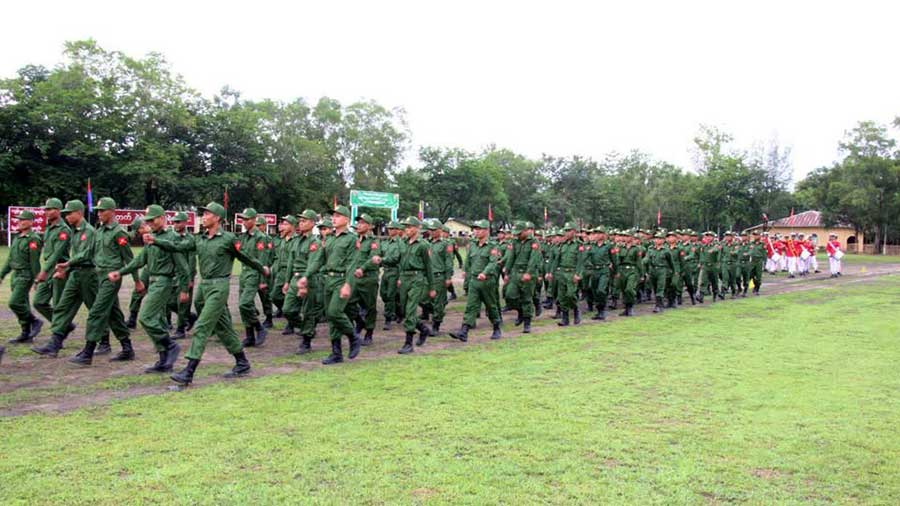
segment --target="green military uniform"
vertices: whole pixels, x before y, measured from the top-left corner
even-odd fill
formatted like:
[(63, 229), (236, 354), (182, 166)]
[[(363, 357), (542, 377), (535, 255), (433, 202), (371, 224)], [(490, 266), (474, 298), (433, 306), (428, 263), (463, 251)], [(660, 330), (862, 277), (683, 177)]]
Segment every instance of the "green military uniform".
[[(45, 356), (56, 357), (64, 340), (72, 330), (72, 322), (79, 308), (83, 304), (90, 310), (95, 300), (98, 287), (97, 273), (94, 268), (95, 240), (95, 230), (84, 218), (78, 225), (71, 228), (70, 257), (66, 271), (66, 282), (58, 304), (54, 309), (51, 326), (52, 334), (50, 342), (46, 346), (32, 348), (32, 351)], [(73, 200), (68, 202), (62, 212), (66, 215), (72, 212), (84, 212), (85, 206), (81, 201)]]
[[(352, 260), (356, 253), (356, 236), (348, 228), (339, 232), (335, 227), (334, 232), (327, 242), (323, 251), (323, 262), (321, 270), (324, 277), (324, 289), (325, 315), (329, 325), (329, 335), (332, 345), (332, 354), (322, 362), (327, 365), (342, 362), (343, 358), (341, 347), (341, 340), (344, 335), (348, 338), (350, 350), (347, 358), (354, 359), (359, 352), (360, 341), (351, 321), (348, 306), (349, 298), (341, 298), (340, 293), (343, 286), (348, 283), (351, 287), (351, 298), (355, 279), (353, 275)], [(350, 218), (350, 211), (344, 206), (336, 206), (334, 213)]]
[[(648, 270), (647, 274), (648, 284), (655, 294), (656, 304), (654, 308), (654, 312), (660, 312), (663, 308), (663, 297), (672, 292), (671, 285), (672, 278), (676, 271), (675, 258), (672, 250), (661, 242), (659, 245), (649, 249), (646, 256)], [(664, 238), (663, 234), (657, 233), (656, 238), (660, 239)]]
[[(181, 233), (172, 230), (182, 247), (182, 251), (173, 252), (187, 265), (187, 270), (179, 273), (184, 279), (177, 279), (176, 284), (187, 287), (188, 300), (184, 303), (179, 299), (180, 290), (173, 290), (173, 295), (175, 299), (175, 308), (177, 315), (176, 332), (174, 338), (179, 339), (186, 337), (185, 332), (195, 321), (197, 315), (192, 315), (190, 310), (194, 301), (194, 284), (197, 273), (197, 259), (194, 235), (186, 229)], [(187, 222), (187, 215), (182, 212), (178, 212), (173, 219), (173, 222)], [(147, 269), (141, 269), (142, 273)]]
[[(430, 245), (419, 236), (414, 239), (405, 239), (404, 246), (400, 249), (399, 270), (400, 275), (398, 288), (400, 304), (404, 309), (404, 327), (406, 338), (405, 342), (399, 353), (408, 353), (413, 351), (412, 339), (417, 329), (420, 333), (419, 345), (423, 345), (429, 333), (429, 329), (420, 321), (417, 309), (419, 305), (426, 300), (428, 292), (433, 289), (435, 282), (432, 265), (432, 251)], [(409, 216), (404, 222), (405, 227), (421, 227), (421, 223), (417, 218)]]
[[(134, 355), (124, 317), (120, 307), (118, 294), (122, 284), (121, 279), (114, 282), (108, 278), (108, 273), (119, 270), (134, 258), (127, 232), (114, 219), (110, 222), (98, 225), (94, 235), (93, 262), (96, 271), (97, 285), (95, 299), (89, 310), (85, 335), (86, 347), (69, 361), (87, 366), (91, 364), (94, 348), (111, 331), (122, 344), (122, 352), (112, 360), (132, 360)], [(115, 210), (116, 204), (110, 197), (101, 198), (96, 209), (100, 211), (107, 210)]]
[[(696, 301), (696, 278), (699, 266), (699, 252), (695, 244), (689, 241), (685, 241), (680, 244), (680, 248), (682, 253), (682, 286), (687, 289), (692, 306)], [(690, 235), (693, 233), (688, 230), (682, 235)]]
[[(738, 244), (726, 241), (725, 245), (722, 247), (721, 268), (722, 291), (729, 290), (734, 298), (739, 284), (738, 278), (740, 273)], [(730, 237), (734, 234), (727, 232), (725, 237)]]
[[(126, 326), (131, 329), (136, 328), (138, 315), (147, 288), (150, 282), (147, 270), (142, 270), (138, 273), (138, 277), (146, 289), (142, 293), (135, 290), (132, 291), (129, 303), (129, 318), (126, 323)], [(144, 220), (139, 218), (134, 221), (131, 225), (131, 232), (130, 237), (132, 241), (139, 236), (139, 230)]]
[[(558, 325), (564, 326), (569, 324), (569, 312), (572, 311), (574, 315), (574, 323), (578, 324), (581, 320), (577, 293), (580, 280), (576, 280), (575, 277), (584, 278), (585, 246), (574, 237), (561, 241), (558, 253), (553, 264), (554, 278), (557, 278), (557, 298), (561, 312), (561, 320)], [(568, 222), (563, 228), (564, 233), (577, 228), (574, 223)]]
[[(712, 295), (714, 302), (719, 293), (719, 277), (721, 262), (720, 257), (722, 253), (722, 246), (714, 240), (706, 244), (702, 245), (700, 249), (700, 259), (701, 271), (700, 280), (698, 302), (703, 303), (704, 296)], [(713, 236), (713, 232), (705, 232), (704, 236)]]
[[(151, 283), (147, 290), (139, 316), (139, 323), (151, 339), (161, 359), (146, 372), (166, 372), (172, 369), (180, 348), (170, 339), (166, 319), (167, 304), (172, 292), (190, 294), (190, 267), (187, 260), (188, 256), (196, 254), (196, 246), (193, 241), (186, 241), (174, 231), (162, 229), (152, 232), (154, 242), (144, 247), (140, 254), (119, 271), (123, 275), (135, 273), (142, 267), (149, 272)], [(147, 210), (144, 220), (153, 220), (166, 214), (160, 206), (150, 205)]]
[[(37, 276), (41, 271), (40, 257), (43, 245), (41, 237), (31, 229), (26, 232), (16, 234), (10, 246), (8, 258), (0, 272), (0, 283), (10, 272), (14, 274), (11, 284), (11, 291), (9, 301), (9, 308), (16, 316), (22, 330), (20, 336), (11, 342), (26, 342), (32, 339), (40, 329), (40, 325), (32, 313), (28, 296)], [(17, 217), (21, 220), (34, 221), (34, 214), (27, 210), (23, 210)]]
[[(320, 288), (320, 279), (318, 272), (322, 264), (323, 245), (319, 239), (310, 232), (306, 233), (297, 233), (289, 245), (285, 262), (288, 266), (291, 276), (283, 308), (284, 314), (289, 324), (300, 334), (302, 342), (298, 353), (304, 354), (309, 352), (311, 348), (311, 341), (315, 337), (316, 325), (321, 313), (321, 308), (316, 295)], [(307, 281), (307, 295), (301, 298), (298, 294), (298, 281), (305, 277)], [(313, 211), (308, 209), (300, 213), (300, 217), (314, 222), (317, 214)]]
[[(384, 319), (385, 319), (384, 330), (390, 330), (392, 321), (399, 321), (398, 315), (399, 294), (397, 284), (399, 277), (399, 266), (400, 250), (403, 239), (400, 235), (381, 242), (384, 255), (382, 264), (383, 270), (380, 288), (380, 296), (383, 303)], [(398, 221), (391, 221), (388, 225), (388, 229), (398, 229), (402, 231), (403, 227)]]
[[(614, 265), (613, 252), (614, 246), (608, 239), (594, 243), (588, 252), (588, 257), (594, 269), (591, 292), (593, 296), (593, 304), (596, 309), (597, 314), (592, 318), (598, 320), (604, 320), (606, 316), (606, 309), (610, 287), (610, 280), (613, 273)], [(605, 229), (598, 227), (596, 231), (600, 233), (605, 233)]]
[[(230, 374), (235, 376), (248, 373), (250, 366), (243, 352), (241, 342), (233, 328), (231, 314), (228, 308), (228, 301), (231, 271), (235, 259), (259, 273), (264, 275), (265, 268), (256, 258), (245, 253), (238, 238), (234, 234), (222, 231), (220, 227), (213, 235), (205, 231), (195, 241), (200, 276), (197, 297), (200, 312), (193, 331), (191, 346), (185, 357), (189, 360), (188, 366), (182, 371), (172, 376), (173, 380), (183, 385), (191, 384), (195, 370), (204, 352), (209, 336), (215, 334), (228, 351), (236, 357), (236, 365)], [(225, 209), (219, 203), (211, 203), (199, 209), (214, 214), (224, 221), (226, 217)], [(187, 247), (179, 242), (156, 241), (157, 246), (174, 251), (187, 251)]]
[[(284, 284), (289, 282), (292, 276), (291, 266), (289, 258), (289, 252), (296, 237), (296, 233), (291, 233), (289, 236), (276, 238), (276, 244), (274, 252), (274, 259), (272, 267), (272, 271), (273, 284), (271, 289), (272, 293), (272, 301), (277, 309), (279, 314), (283, 315), (286, 295), (281, 288)], [(289, 215), (281, 218), (295, 228), (297, 224), (297, 219), (293, 216)], [(283, 333), (285, 335), (293, 334), (293, 327), (289, 321)]]
[[(42, 270), (47, 279), (37, 284), (32, 300), (35, 310), (45, 317), (48, 322), (52, 322), (53, 308), (57, 305), (65, 284), (65, 279), (54, 279), (52, 276), (55, 270), (56, 264), (68, 261), (69, 255), (69, 243), (71, 232), (64, 219), (59, 218), (55, 223), (48, 223), (43, 235)], [(62, 204), (59, 199), (51, 198), (45, 202), (44, 209), (62, 209)]]
[(527, 222), (516, 222), (511, 232), (518, 236), (511, 244), (510, 254), (507, 256), (505, 268), (509, 277), (507, 297), (507, 304), (518, 312), (517, 324), (524, 324), (523, 333), (531, 333), (531, 322), (534, 315), (534, 294), (536, 286), (540, 279), (541, 268), (543, 261), (540, 244), (531, 234), (521, 238), (522, 232), (529, 229)]
[[(243, 346), (250, 347), (262, 345), (267, 335), (267, 331), (258, 319), (258, 312), (256, 306), (257, 295), (261, 293), (260, 284), (268, 284), (268, 279), (254, 268), (242, 268), (239, 280), (239, 313), (246, 332)], [(267, 237), (257, 229), (255, 228), (238, 235), (238, 240), (236, 247), (244, 255), (255, 260), (261, 265), (265, 266), (269, 256), (267, 248), (269, 242)], [(247, 208), (239, 215), (248, 223), (257, 219), (257, 211), (251, 208)], [(264, 308), (268, 298), (263, 301)]]
[(280, 239), (269, 235), (267, 231), (267, 223), (264, 217), (258, 215), (257, 222), (257, 229), (265, 240), (265, 248), (261, 260), (262, 264), (270, 267), (270, 275), (266, 278), (267, 290), (258, 290), (258, 295), (262, 306), (265, 319), (261, 326), (270, 329), (273, 325), (273, 302), (272, 287), (274, 283), (275, 271), (271, 268), (275, 263), (277, 258), (276, 253), (277, 246)]
[[(357, 335), (365, 329), (365, 337), (361, 345), (371, 345), (377, 314), (377, 304), (380, 264), (383, 253), (380, 240), (370, 232), (362, 236), (358, 236), (355, 243), (356, 253), (351, 259), (351, 266), (356, 278), (352, 295), (348, 305), (356, 325)], [(357, 218), (373, 226), (375, 221), (367, 214), (362, 214)], [(361, 272), (362, 276), (356, 277), (355, 272), (358, 268)]]
[[(767, 251), (765, 245), (759, 240), (759, 236), (754, 233), (754, 240), (749, 246), (750, 265), (749, 278), (753, 283), (753, 295), (759, 295), (762, 281), (762, 275), (767, 256)], [(745, 291), (746, 294), (746, 286)]]
[[(466, 278), (469, 283), (468, 295), (462, 328), (458, 332), (454, 332), (450, 335), (462, 341), (466, 341), (468, 337), (468, 330), (474, 328), (477, 316), (483, 303), (488, 318), (492, 324), (493, 328), (492, 339), (501, 338), (499, 305), (496, 286), (500, 268), (498, 262), (503, 257), (497, 243), (486, 237), (483, 241), (473, 238), (470, 242), (464, 269)], [(489, 229), (490, 225), (486, 220), (478, 220), (473, 225), (473, 229)], [(479, 275), (483, 275), (485, 279), (478, 279)]]
[(619, 271), (617, 272), (625, 310), (620, 316), (633, 316), (633, 308), (637, 298), (638, 282), (643, 276), (643, 262), (644, 252), (642, 247), (638, 244), (631, 243), (623, 249), (620, 249)]
[(442, 225), (438, 220), (429, 220), (424, 224), (429, 233), (430, 237), (425, 240), (430, 250), (431, 257), (430, 262), (433, 282), (429, 289), (435, 290), (437, 296), (433, 299), (426, 297), (422, 300), (423, 314), (431, 315), (432, 325), (430, 335), (437, 335), (444, 318), (447, 302), (447, 281), (451, 279), (453, 269), (452, 265), (453, 257), (452, 246), (437, 236)]

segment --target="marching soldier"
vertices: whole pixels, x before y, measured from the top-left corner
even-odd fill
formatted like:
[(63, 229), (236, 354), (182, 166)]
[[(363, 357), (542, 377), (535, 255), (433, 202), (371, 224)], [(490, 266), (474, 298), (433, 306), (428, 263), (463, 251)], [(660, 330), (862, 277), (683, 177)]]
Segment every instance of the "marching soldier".
[[(264, 277), (269, 275), (269, 268), (261, 264), (255, 257), (247, 255), (242, 249), (240, 240), (234, 235), (221, 229), (221, 222), (226, 219), (226, 211), (220, 204), (213, 202), (201, 208), (204, 233), (196, 239), (195, 244), (201, 280), (198, 287), (197, 302), (201, 304), (198, 320), (194, 327), (190, 349), (185, 356), (188, 360), (187, 366), (181, 371), (171, 376), (172, 380), (184, 386), (191, 384), (196, 370), (204, 353), (208, 337), (215, 334), (231, 355), (235, 356), (235, 366), (225, 377), (236, 377), (249, 374), (251, 367), (232, 324), (231, 314), (227, 306), (232, 266), (235, 259)], [(179, 242), (162, 240), (156, 241), (154, 236), (148, 235), (145, 239), (145, 244), (150, 245), (159, 242), (158, 247), (172, 251), (186, 251), (186, 246)]]
[[(43, 356), (55, 358), (62, 347), (63, 342), (74, 328), (73, 320), (79, 308), (83, 303), (89, 311), (94, 302), (98, 290), (97, 274), (94, 268), (94, 242), (95, 230), (84, 217), (85, 206), (81, 201), (72, 200), (67, 202), (62, 214), (69, 225), (72, 235), (70, 257), (68, 261), (58, 263), (53, 275), (55, 279), (65, 279), (65, 285), (58, 304), (54, 309), (51, 325), (52, 334), (49, 342), (41, 347), (33, 347), (32, 351)], [(142, 291), (144, 287), (136, 283), (136, 290)]]
[(640, 243), (641, 241), (639, 233), (634, 233), (631, 237), (623, 236), (625, 248), (618, 252), (621, 256), (619, 263), (620, 270), (617, 272), (616, 277), (619, 282), (620, 288), (625, 309), (619, 316), (634, 317), (633, 308), (637, 298), (638, 282), (643, 276), (643, 260), (644, 253)]
[[(46, 201), (44, 209), (47, 224), (44, 231), (42, 257), (43, 261), (42, 268), (36, 279), (36, 288), (32, 300), (33, 306), (48, 322), (52, 322), (53, 308), (57, 305), (65, 284), (65, 280), (52, 278), (57, 263), (68, 261), (70, 232), (69, 228), (61, 217), (62, 202), (56, 198), (51, 198)], [(38, 333), (43, 322), (37, 321), (38, 331), (34, 335)], [(21, 342), (29, 342), (33, 339), (29, 339)]]
[(426, 295), (433, 300), (437, 295), (434, 285), (434, 279), (431, 265), (432, 255), (430, 247), (419, 235), (421, 223), (417, 218), (410, 216), (403, 222), (405, 243), (400, 252), (398, 290), (401, 304), (404, 308), (404, 319), (405, 341), (403, 346), (397, 353), (406, 354), (413, 352), (413, 338), (417, 329), (420, 334), (417, 344), (422, 346), (429, 334), (429, 330), (419, 318), (417, 308), (426, 299)]
[[(133, 290), (131, 296), (129, 304), (129, 317), (126, 323), (126, 327), (134, 330), (137, 326), (137, 320), (139, 312), (146, 290), (143, 291)], [(145, 224), (142, 218), (137, 218), (132, 222), (130, 238), (132, 242), (137, 238), (141, 238), (146, 234), (150, 233), (150, 227)], [(146, 288), (149, 284), (149, 274), (142, 269), (138, 275), (142, 285)]]
[(592, 246), (589, 252), (591, 262), (594, 267), (593, 286), (592, 290), (594, 306), (597, 314), (591, 318), (597, 320), (606, 320), (606, 309), (610, 287), (610, 281), (614, 271), (614, 255), (612, 251), (615, 245), (607, 239), (606, 229), (602, 226), (597, 226), (592, 241)]
[(468, 254), (465, 263), (464, 274), (469, 283), (469, 288), (463, 323), (460, 330), (456, 332), (451, 332), (451, 336), (463, 342), (467, 341), (469, 329), (474, 328), (476, 321), (476, 316), (480, 311), (481, 305), (484, 304), (487, 316), (493, 327), (492, 339), (498, 339), (502, 337), (500, 325), (499, 303), (497, 299), (496, 278), (499, 274), (499, 262), (501, 255), (498, 244), (489, 239), (490, 225), (486, 220), (477, 220), (472, 226), (475, 238), (470, 242)]
[[(111, 330), (120, 342), (122, 349), (111, 361), (133, 361), (135, 356), (130, 337), (130, 333), (120, 307), (118, 294), (121, 287), (121, 279), (112, 280), (107, 274), (119, 270), (134, 258), (130, 245), (128, 233), (115, 220), (116, 201), (108, 197), (100, 198), (97, 208), (99, 223), (93, 238), (93, 263), (95, 267), (97, 284), (95, 298), (88, 312), (84, 349), (68, 361), (75, 364), (87, 366), (92, 364), (92, 359), (98, 346)], [(136, 286), (139, 280), (136, 274), (134, 278)]]
[[(186, 272), (182, 272), (181, 275), (187, 276), (187, 292), (188, 296), (186, 301), (182, 301), (181, 293), (176, 290), (172, 290), (176, 299), (177, 322), (176, 331), (172, 339), (184, 339), (188, 330), (194, 325), (197, 316), (190, 311), (193, 301), (194, 283), (197, 271), (197, 261), (194, 235), (187, 231), (187, 214), (183, 212), (175, 213), (173, 220), (174, 233), (186, 251), (173, 253), (176, 255), (181, 256), (188, 268)], [(178, 280), (179, 285), (183, 284)], [(142, 269), (142, 273), (147, 269)]]
[[(258, 270), (254, 268), (242, 268), (239, 280), (239, 311), (241, 319), (245, 327), (245, 338), (241, 344), (245, 347), (262, 346), (267, 336), (267, 330), (258, 319), (258, 313), (255, 302), (258, 294), (267, 290), (268, 286), (267, 276), (260, 276)], [(236, 246), (243, 254), (255, 260), (263, 266), (267, 266), (266, 261), (268, 257), (267, 250), (268, 239), (257, 229), (257, 211), (252, 208), (246, 208), (238, 217), (242, 218), (245, 231), (239, 235), (239, 241)], [(268, 301), (268, 297), (262, 302)]]
[(9, 303), (9, 308), (16, 316), (21, 328), (21, 334), (9, 342), (16, 343), (22, 343), (31, 341), (41, 329), (42, 323), (32, 314), (28, 296), (31, 289), (41, 271), (40, 257), (43, 245), (41, 237), (32, 230), (34, 216), (31, 211), (26, 210), (19, 212), (18, 219), (17, 233), (10, 246), (8, 258), (0, 272), (0, 284), (9, 273), (13, 273)]
[(139, 316), (139, 323), (152, 341), (159, 356), (158, 362), (146, 369), (145, 373), (161, 373), (171, 371), (180, 353), (180, 346), (170, 338), (165, 318), (169, 299), (173, 291), (177, 291), (179, 304), (190, 304), (190, 286), (192, 280), (187, 258), (196, 253), (196, 246), (193, 241), (185, 241), (177, 232), (166, 229), (166, 216), (162, 206), (152, 205), (146, 209), (144, 219), (152, 231), (148, 238), (144, 241), (146, 245), (139, 255), (118, 271), (110, 272), (107, 276), (111, 282), (119, 283), (122, 275), (133, 274), (143, 267), (148, 271), (151, 280)]
[[(311, 341), (315, 337), (316, 327), (322, 309), (317, 296), (320, 290), (321, 280), (318, 274), (318, 269), (322, 265), (321, 256), (324, 252), (322, 243), (312, 232), (315, 226), (317, 215), (313, 210), (306, 209), (299, 215), (296, 234), (287, 251), (287, 263), (292, 274), (290, 282), (283, 285), (282, 290), (285, 294), (284, 313), (289, 325), (301, 336), (301, 343), (297, 354), (305, 354), (311, 352)], [(307, 295), (301, 297), (299, 293), (300, 287), (306, 287)]]
[(762, 241), (758, 231), (752, 232), (752, 241), (749, 246), (750, 266), (748, 285), (751, 280), (754, 286), (752, 292), (755, 295), (759, 295), (761, 286), (763, 269), (768, 258), (768, 251), (765, 245)]
[(711, 294), (713, 301), (718, 297), (725, 298), (719, 294), (719, 286), (720, 256), (722, 252), (722, 246), (715, 241), (715, 233), (708, 231), (703, 233), (703, 241), (700, 251), (700, 256), (701, 272), (697, 298), (699, 303), (703, 303), (704, 297)]
[(357, 235), (356, 244), (356, 255), (352, 256), (353, 268), (353, 275), (356, 279), (352, 297), (349, 304), (356, 323), (356, 333), (360, 334), (365, 329), (365, 336), (361, 344), (365, 346), (371, 345), (377, 314), (377, 309), (376, 305), (379, 288), (379, 273), (383, 252), (379, 241), (373, 234), (374, 219), (367, 214), (363, 213), (357, 217), (356, 230)]
[(264, 216), (257, 216), (257, 228), (260, 233), (265, 239), (265, 246), (264, 253), (261, 260), (263, 264), (269, 266), (271, 274), (266, 280), (267, 288), (259, 290), (258, 295), (259, 296), (265, 318), (261, 325), (266, 329), (273, 328), (273, 316), (274, 318), (272, 295), (268, 287), (273, 286), (274, 280), (274, 271), (271, 267), (275, 264), (276, 258), (276, 250), (278, 242), (278, 238), (274, 238), (268, 234), (267, 228), (268, 224)]
[[(280, 288), (290, 282), (292, 272), (290, 263), (289, 254), (295, 238), (295, 231), (298, 224), (297, 218), (292, 215), (287, 215), (282, 217), (279, 227), (280, 236), (276, 244), (275, 253), (275, 260), (272, 267), (274, 281), (272, 295), (272, 301), (277, 310), (276, 317), (284, 317), (284, 307), (286, 292)], [(281, 335), (293, 335), (295, 331), (290, 321), (288, 321)]]
[[(391, 330), (391, 321), (400, 321), (398, 310), (399, 298), (397, 287), (397, 280), (399, 280), (399, 270), (398, 265), (402, 243), (403, 227), (399, 221), (391, 221), (387, 226), (389, 237), (387, 241), (382, 243), (384, 258), (382, 264), (383, 270), (380, 288), (380, 296), (383, 302), (384, 322), (383, 330), (387, 331)], [(387, 259), (395, 259), (390, 261)]]
[(442, 224), (436, 219), (427, 223), (428, 236), (427, 240), (431, 251), (431, 263), (433, 282), (432, 288), (436, 291), (436, 297), (423, 301), (423, 306), (427, 308), (427, 312), (432, 314), (432, 326), (428, 333), (432, 336), (438, 335), (444, 318), (447, 304), (448, 287), (452, 284), (453, 266), (453, 245), (443, 238)]
[(543, 259), (540, 246), (533, 236), (533, 229), (528, 222), (516, 221), (511, 232), (517, 236), (512, 245), (511, 253), (507, 259), (506, 269), (508, 273), (505, 282), (509, 288), (507, 292), (507, 300), (512, 309), (517, 310), (517, 318), (514, 325), (523, 325), (523, 333), (530, 333), (532, 320), (534, 316), (534, 306), (533, 302), (535, 287), (539, 279)]
[(577, 293), (578, 286), (584, 275), (585, 247), (575, 237), (577, 226), (572, 222), (567, 222), (563, 228), (564, 234), (560, 243), (559, 251), (553, 267), (557, 284), (557, 298), (561, 312), (561, 320), (557, 325), (566, 326), (570, 325), (569, 314), (572, 310), (574, 324), (581, 324), (581, 319)]
[(675, 269), (671, 250), (664, 246), (665, 236), (659, 232), (654, 237), (654, 247), (647, 251), (648, 283), (649, 287), (654, 291), (655, 297), (655, 305), (653, 312), (658, 313), (663, 311), (663, 296), (670, 290), (669, 286), (671, 281), (672, 275)]

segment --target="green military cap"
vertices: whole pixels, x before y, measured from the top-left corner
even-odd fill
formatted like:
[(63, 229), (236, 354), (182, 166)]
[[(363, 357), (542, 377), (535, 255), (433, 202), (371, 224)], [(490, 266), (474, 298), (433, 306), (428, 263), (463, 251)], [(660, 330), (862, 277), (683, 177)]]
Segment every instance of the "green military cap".
[(261, 216), (257, 216), (257, 220), (256, 221), (257, 225), (267, 225), (267, 221), (265, 217)]
[(173, 222), (181, 222), (188, 221), (187, 213), (183, 212), (177, 212), (172, 219)]
[(443, 232), (449, 233), (451, 232), (450, 228), (446, 225), (441, 225), (441, 227), (440, 227)]
[(488, 221), (486, 220), (476, 220), (472, 225), (473, 230), (474, 229), (476, 228), (481, 229), (489, 229), (490, 225)]
[(511, 231), (512, 234), (518, 234), (522, 232), (524, 230), (528, 228), (526, 222), (522, 221), (514, 221)]
[(45, 202), (44, 209), (62, 209), (63, 207), (61, 200), (57, 198), (50, 198)]
[(239, 217), (243, 219), (255, 219), (258, 215), (257, 211), (253, 208), (247, 208), (243, 210), (243, 212), (238, 214), (238, 218)]
[(326, 216), (322, 220), (319, 224), (318, 223), (319, 228), (333, 228), (333, 224), (331, 218)]
[(202, 212), (207, 211), (223, 219), (227, 218), (226, 217), (226, 210), (222, 205), (215, 202), (209, 202), (206, 206), (198, 208)]
[(332, 214), (339, 214), (349, 218), (351, 215), (350, 211), (346, 206), (342, 205), (337, 205), (332, 212)]
[(573, 230), (577, 230), (578, 229), (577, 225), (573, 222), (565, 222), (564, 226), (563, 227), (563, 231)]
[(295, 226), (299, 223), (296, 217), (292, 215), (287, 215), (282, 217), (282, 221), (286, 221), (289, 223), (293, 226)]
[(630, 235), (634, 238), (642, 239), (641, 238), (640, 232), (636, 231), (631, 234)]
[(733, 236), (734, 235), (733, 232), (729, 231), (727, 231), (722, 235), (725, 237), (729, 236)]
[(374, 221), (371, 216), (366, 213), (361, 213), (363, 214), (358, 215), (356, 219), (357, 223), (359, 221), (363, 221), (369, 224), (374, 224)]
[(387, 226), (388, 229), (395, 229), (402, 230), (404, 227), (402, 223), (399, 221), (393, 220), (392, 219)]
[(165, 211), (161, 206), (157, 205), (151, 205), (147, 207), (144, 217), (144, 220), (147, 221), (152, 220), (165, 215)]
[(422, 222), (417, 218), (413, 216), (408, 216), (407, 218), (402, 221), (403, 227), (410, 226), (418, 227), (422, 226)]
[(34, 220), (34, 213), (28, 210), (23, 210), (18, 214), (17, 218), (20, 220)]
[(670, 231), (665, 234), (666, 237), (671, 236), (673, 236), (678, 235), (676, 231)]
[(654, 240), (656, 238), (663, 239), (667, 236), (665, 234), (661, 232), (658, 232), (653, 235)]
[(533, 229), (535, 228), (535, 224), (533, 222), (529, 221), (525, 221), (525, 229)]
[(68, 213), (78, 211), (84, 212), (85, 208), (84, 203), (79, 200), (71, 200), (67, 202), (65, 207), (62, 211), (62, 213)]
[(310, 209), (305, 209), (305, 210), (298, 214), (298, 218), (303, 219), (314, 221), (317, 219), (317, 213), (314, 211)]
[(116, 210), (116, 202), (112, 198), (108, 197), (104, 197), (99, 200), (98, 205), (94, 208), (97, 210)]
[(425, 220), (424, 225), (426, 229), (431, 231), (440, 229), (440, 222), (436, 220)]
[(593, 231), (596, 233), (605, 233), (607, 232), (605, 227), (602, 225), (597, 225), (599, 226), (595, 227)]
[(135, 218), (132, 222), (130, 226), (131, 226), (132, 230), (136, 230), (142, 226), (144, 222), (143, 218)]

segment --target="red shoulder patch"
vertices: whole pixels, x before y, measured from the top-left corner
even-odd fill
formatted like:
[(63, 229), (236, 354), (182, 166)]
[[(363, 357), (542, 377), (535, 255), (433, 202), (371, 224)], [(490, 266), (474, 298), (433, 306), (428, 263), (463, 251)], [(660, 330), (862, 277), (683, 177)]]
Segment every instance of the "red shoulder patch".
[(361, 247), (361, 241), (357, 240), (355, 243), (355, 247), (358, 251)]
[(84, 241), (88, 238), (87, 237), (86, 233), (83, 233), (80, 237), (80, 241)]
[(619, 248), (613, 248), (609, 251), (613, 254), (618, 254), (619, 250)]
[(309, 249), (310, 252), (314, 252), (317, 251), (318, 247), (317, 243), (311, 243)]
[(58, 239), (62, 241), (64, 241), (68, 239), (68, 234), (65, 232), (60, 232), (58, 235)]
[(447, 252), (449, 253), (453, 253), (453, 247), (452, 245), (448, 245), (446, 249)]
[(490, 254), (493, 256), (495, 256), (499, 254), (499, 252), (496, 248), (492, 248), (494, 249), (491, 249)]
[(637, 255), (640, 257), (644, 256), (643, 255), (643, 251), (639, 250), (638, 249)]
[(532, 243), (531, 246), (532, 249), (535, 250), (539, 249), (539, 244), (535, 242), (536, 243)]
[(120, 246), (125, 246), (128, 244), (128, 240), (126, 237), (122, 236), (117, 239), (117, 244)]
[(240, 242), (236, 242), (235, 241), (234, 246), (237, 251), (240, 251), (241, 249), (241, 244)]
[(685, 252), (684, 251), (680, 251), (679, 253), (681, 257), (685, 256)]
[(512, 250), (513, 249), (513, 245), (512, 244), (508, 244), (507, 247), (508, 250)]
[(261, 251), (265, 249), (265, 243), (261, 242), (257, 242), (256, 245), (257, 250)]
[(36, 250), (38, 247), (37, 243), (35, 241), (31, 241), (28, 245), (30, 250)]
[(585, 250), (584, 246), (579, 246), (578, 249), (579, 253), (580, 252), (586, 251)]
[(430, 258), (432, 255), (432, 251), (430, 248), (426, 250), (427, 252), (427, 254)]
[(270, 242), (269, 242), (267, 246), (267, 248), (271, 250), (272, 248), (273, 250), (274, 244), (275, 243)]
[(370, 246), (370, 249), (373, 250), (377, 250), (378, 248), (379, 247), (377, 242), (373, 242)]

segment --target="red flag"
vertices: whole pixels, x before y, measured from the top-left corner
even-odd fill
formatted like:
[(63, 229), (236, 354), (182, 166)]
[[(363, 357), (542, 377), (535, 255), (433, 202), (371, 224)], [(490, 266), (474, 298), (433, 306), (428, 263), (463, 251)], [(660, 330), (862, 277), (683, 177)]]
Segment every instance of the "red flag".
[(336, 194), (334, 195), (333, 196), (333, 209), (336, 209), (338, 205), (337, 198)]
[(544, 221), (546, 224), (549, 220), (548, 219), (548, 210), (546, 206), (545, 205), (544, 212)]
[(228, 192), (226, 187), (223, 194), (223, 206), (226, 210), (228, 209), (229, 201)]
[(488, 221), (492, 222), (493, 221), (493, 217), (492, 208), (491, 204), (489, 202), (488, 209)]
[(659, 227), (661, 224), (661, 208), (658, 208), (657, 221), (657, 226)]
[(418, 218), (420, 221), (424, 220), (424, 204), (425, 204), (423, 200), (420, 200), (419, 204), (418, 213)]

